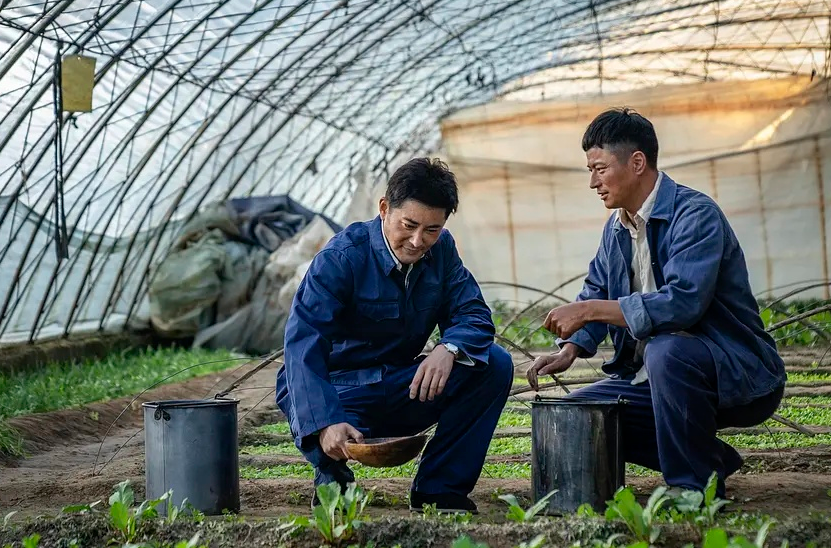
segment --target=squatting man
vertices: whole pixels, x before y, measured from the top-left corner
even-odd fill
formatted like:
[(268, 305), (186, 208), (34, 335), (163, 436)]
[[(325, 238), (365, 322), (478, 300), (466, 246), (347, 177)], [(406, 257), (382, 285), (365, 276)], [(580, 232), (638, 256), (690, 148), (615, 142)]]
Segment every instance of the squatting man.
[(615, 347), (614, 357), (602, 366), (611, 377), (571, 393), (570, 398), (588, 400), (629, 400), (623, 411), (622, 443), (626, 460), (661, 472), (670, 488), (703, 490), (711, 473), (718, 472), (718, 496), (725, 497), (724, 479), (741, 468), (743, 460), (733, 447), (716, 437), (717, 429), (729, 426), (745, 427), (760, 424), (771, 416), (782, 399), (786, 374), (774, 341), (765, 329), (750, 287), (744, 253), (725, 215), (710, 197), (679, 184), (657, 169), (659, 143), (652, 122), (630, 109), (612, 109), (601, 114), (587, 127), (582, 142), (590, 175), (590, 188), (596, 192), (607, 209), (615, 210), (604, 226), (601, 241), (576, 302), (553, 309), (543, 325), (558, 336), (559, 353), (538, 358), (527, 373), (529, 383), (536, 389), (539, 376), (564, 372), (579, 358), (593, 357), (599, 344), (609, 335)]
[[(494, 323), (476, 281), (460, 260), (453, 238), (443, 225), (459, 204), (455, 175), (440, 160), (413, 159), (394, 172), (379, 203), (379, 215), (370, 221), (354, 223), (335, 235), (312, 261), (291, 306), (285, 332), (285, 365), (277, 376), (277, 404), (287, 416), (296, 445), (315, 470), (314, 485), (338, 482), (343, 490), (355, 478), (347, 463), (347, 440), (414, 435), (435, 424), (437, 430), (424, 449), (410, 493), (410, 507), (416, 512), (433, 503), (438, 510), (476, 512), (476, 506), (468, 497), (482, 472), (487, 450), (513, 380), (513, 365), (509, 353), (494, 343)], [(441, 340), (427, 356), (421, 353), (437, 325)]]

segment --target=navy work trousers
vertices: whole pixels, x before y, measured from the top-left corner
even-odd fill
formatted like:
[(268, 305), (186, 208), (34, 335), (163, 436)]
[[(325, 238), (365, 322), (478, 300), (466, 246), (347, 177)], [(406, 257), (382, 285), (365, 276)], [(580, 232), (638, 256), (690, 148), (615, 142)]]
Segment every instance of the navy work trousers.
[(725, 497), (724, 479), (741, 468), (742, 460), (735, 448), (716, 437), (717, 429), (728, 427), (748, 427), (762, 423), (772, 415), (780, 403), (784, 388), (779, 389), (748, 404), (729, 408), (719, 408), (718, 401), (714, 360), (705, 343), (689, 334), (658, 335), (647, 343), (644, 358), (649, 381), (633, 386), (630, 379), (606, 379), (570, 393), (569, 398), (588, 400), (616, 400), (619, 396), (627, 401), (622, 416), (622, 441), (625, 460), (663, 473), (667, 485), (690, 489), (702, 490), (713, 471), (718, 473), (718, 496)]
[[(477, 367), (455, 364), (442, 394), (432, 401), (409, 399), (409, 385), (414, 377), (420, 362), (407, 367), (384, 367), (379, 382), (357, 385), (334, 385), (351, 424), (369, 438), (404, 436), (416, 434), (437, 423), (435, 434), (424, 448), (412, 490), (426, 494), (442, 494), (451, 493), (466, 495), (472, 491), (480, 475), (491, 439), (504, 406), (513, 380), (513, 366), (510, 354), (494, 343), (491, 347), (488, 366)], [(344, 461), (334, 461), (323, 452), (316, 434), (295, 441), (305, 458), (315, 467), (315, 486), (336, 481), (342, 484), (354, 481), (354, 475)]]

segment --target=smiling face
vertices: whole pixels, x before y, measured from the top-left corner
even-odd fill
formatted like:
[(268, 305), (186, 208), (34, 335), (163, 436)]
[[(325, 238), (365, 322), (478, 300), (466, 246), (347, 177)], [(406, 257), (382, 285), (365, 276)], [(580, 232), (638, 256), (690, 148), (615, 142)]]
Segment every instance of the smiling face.
[(638, 151), (628, 155), (626, 161), (621, 161), (623, 155), (607, 148), (592, 147), (586, 152), (587, 166), (591, 174), (590, 179), (590, 188), (596, 191), (607, 209), (614, 209), (623, 208), (635, 213), (643, 202), (641, 187), (641, 179), (645, 169), (645, 160), (642, 153)]
[(437, 241), (446, 222), (446, 210), (442, 208), (431, 207), (412, 199), (408, 199), (400, 207), (392, 208), (386, 198), (382, 198), (379, 207), (383, 230), (393, 252), (401, 263), (407, 265), (417, 262)]

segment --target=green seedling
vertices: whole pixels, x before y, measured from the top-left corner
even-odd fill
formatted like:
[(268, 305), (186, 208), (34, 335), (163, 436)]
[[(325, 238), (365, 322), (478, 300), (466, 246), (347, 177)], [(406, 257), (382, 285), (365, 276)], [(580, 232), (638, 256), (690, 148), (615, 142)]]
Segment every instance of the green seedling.
[(61, 508), (61, 513), (68, 514), (78, 513), (81, 514), (91, 513), (97, 509), (96, 507), (103, 502), (100, 500), (87, 504), (68, 505)]
[(36, 548), (39, 546), (39, 542), (41, 537), (37, 532), (33, 534), (28, 536), (22, 539), (23, 548)]
[(366, 506), (372, 498), (372, 493), (366, 493), (354, 483), (348, 484), (346, 492), (341, 494), (340, 487), (335, 481), (329, 484), (318, 486), (317, 491), (320, 504), (314, 508), (312, 522), (329, 545), (338, 546), (352, 538), (354, 533), (363, 523), (360, 519)]
[(132, 506), (135, 501), (133, 492), (128, 479), (116, 485), (116, 489), (109, 499), (110, 508), (109, 512), (110, 524), (121, 537), (123, 542), (130, 543), (136, 538), (139, 524), (142, 520), (155, 518), (158, 514), (155, 508), (169, 496), (167, 492), (158, 499), (144, 501), (133, 511)]
[(506, 519), (520, 523), (525, 523), (533, 520), (536, 516), (546, 505), (551, 497), (556, 494), (557, 490), (553, 490), (531, 506), (528, 510), (524, 510), (517, 500), (516, 496), (512, 494), (501, 495), (498, 497), (509, 505), (509, 509), (506, 513)]
[(454, 540), (451, 548), (490, 548), (486, 543), (480, 543), (476, 542), (467, 535), (463, 535)]
[(715, 472), (710, 476), (703, 492), (692, 490), (686, 490), (672, 500), (672, 505), (687, 520), (691, 522), (700, 530), (702, 538), (705, 530), (714, 526), (718, 512), (730, 502), (716, 496), (718, 478)]
[(587, 503), (583, 503), (577, 508), (576, 513), (577, 517), (591, 518), (595, 518), (599, 516), (597, 512), (596, 512), (591, 504)]
[[(767, 520), (760, 528), (754, 541), (752, 542), (741, 536), (737, 537), (728, 538), (727, 533), (722, 529), (709, 529), (705, 534), (704, 539), (703, 548), (764, 548), (769, 529), (773, 522)], [(787, 548), (787, 541), (783, 541), (782, 548)]]
[(621, 488), (616, 492), (613, 500), (607, 502), (606, 519), (610, 520), (619, 519), (623, 520), (632, 535), (640, 542), (646, 542), (649, 546), (656, 541), (659, 535), (659, 529), (653, 525), (662, 507), (670, 500), (666, 493), (666, 487), (660, 486), (652, 493), (645, 507), (641, 507), (637, 502), (631, 488)]

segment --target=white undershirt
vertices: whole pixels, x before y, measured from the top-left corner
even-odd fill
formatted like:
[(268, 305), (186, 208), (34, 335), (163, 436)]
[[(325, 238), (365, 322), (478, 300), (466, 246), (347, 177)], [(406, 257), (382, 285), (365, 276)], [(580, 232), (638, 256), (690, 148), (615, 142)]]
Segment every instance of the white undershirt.
[[(652, 269), (652, 261), (647, 236), (646, 226), (654, 206), (658, 190), (663, 179), (663, 173), (659, 172), (658, 177), (650, 193), (639, 210), (633, 218), (624, 208), (618, 209), (618, 218), (623, 226), (629, 231), (632, 239), (632, 259), (631, 266), (633, 274), (631, 286), (631, 293), (643, 293), (658, 292)], [(632, 384), (638, 384), (644, 382), (649, 377), (644, 364), (633, 379)], [(644, 350), (647, 340), (638, 340), (636, 349), (637, 357), (642, 359)]]

